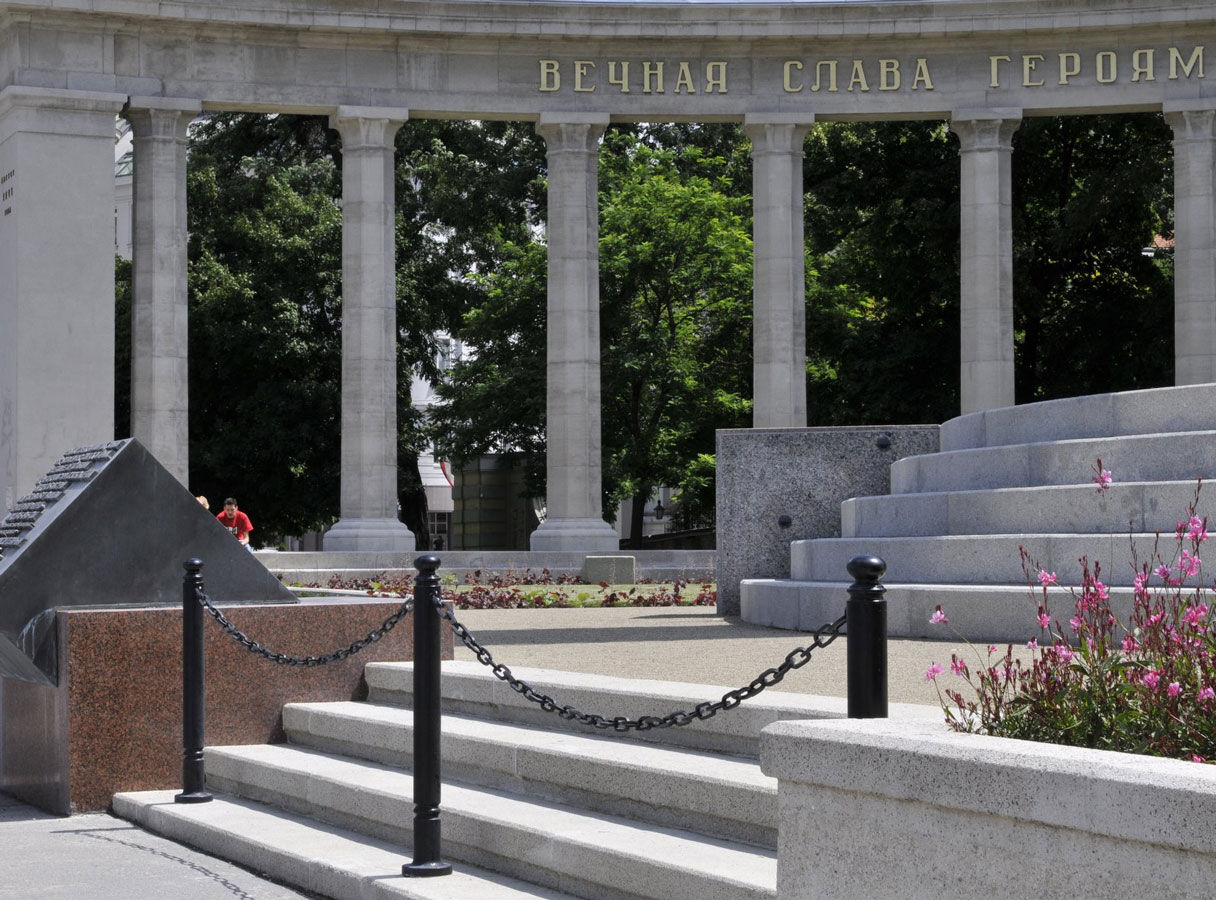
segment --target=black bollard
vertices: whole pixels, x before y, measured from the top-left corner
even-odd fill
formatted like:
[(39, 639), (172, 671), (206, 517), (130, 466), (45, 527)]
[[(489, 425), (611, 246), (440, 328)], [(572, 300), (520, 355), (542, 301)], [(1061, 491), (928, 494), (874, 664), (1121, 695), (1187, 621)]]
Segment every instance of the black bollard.
[(884, 588), (879, 582), (886, 569), (885, 561), (875, 556), (856, 556), (848, 564), (847, 569), (855, 582), (848, 588), (849, 598), (847, 605), (847, 713), (849, 718), (884, 718), (888, 716), (887, 614)]
[(183, 753), (182, 776), (183, 791), (174, 797), (176, 803), (197, 803), (210, 801), (213, 797), (206, 789), (204, 760), (205, 688), (205, 661), (203, 641), (203, 610), (197, 596), (204, 583), (201, 574), (203, 560), (192, 558), (182, 563), (186, 571), (183, 584), (182, 630), (183, 638), (182, 673), (183, 683)]
[(402, 875), (409, 877), (425, 877), (451, 874), (452, 866), (442, 860), (440, 826), (440, 716), (441, 712), (440, 691), (440, 631), (441, 619), (435, 605), (440, 595), (440, 580), (436, 572), (441, 560), (433, 554), (417, 557), (414, 564), (418, 572), (415, 584), (413, 613), (414, 617), (414, 856), (413, 861), (402, 866)]

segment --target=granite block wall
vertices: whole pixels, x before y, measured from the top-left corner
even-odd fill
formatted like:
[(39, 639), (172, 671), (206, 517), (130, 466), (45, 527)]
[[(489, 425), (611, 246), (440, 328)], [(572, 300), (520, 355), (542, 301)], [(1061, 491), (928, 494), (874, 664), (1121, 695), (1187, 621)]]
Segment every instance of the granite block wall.
[[(107, 808), (114, 792), (174, 788), (181, 785), (182, 737), (181, 610), (172, 608), (72, 609), (58, 610), (60, 684), (51, 686), (5, 679), (2, 692), (3, 745), (0, 749), (0, 789), (51, 812), (67, 814)], [(205, 621), (206, 687), (206, 745), (211, 746), (282, 741), (281, 707), (285, 702), (362, 699), (367, 695), (362, 669), (368, 661), (413, 659), (412, 618), (407, 617), (379, 641), (343, 661), (310, 668), (278, 665), (254, 655), (227, 635), (208, 617)], [(294, 655), (321, 655), (346, 646), (373, 630), (399, 607), (395, 601), (223, 607), (226, 618), (269, 650)], [(443, 659), (452, 659), (452, 633), (444, 629)]]
[[(903, 457), (937, 451), (939, 425), (894, 425), (882, 426), (769, 429), (726, 429), (717, 431), (717, 485), (716, 490), (718, 614), (739, 615), (741, 579), (790, 577), (790, 541), (840, 535), (840, 504), (851, 497), (884, 494), (890, 490), (890, 464)], [(841, 570), (842, 604), (849, 577)]]

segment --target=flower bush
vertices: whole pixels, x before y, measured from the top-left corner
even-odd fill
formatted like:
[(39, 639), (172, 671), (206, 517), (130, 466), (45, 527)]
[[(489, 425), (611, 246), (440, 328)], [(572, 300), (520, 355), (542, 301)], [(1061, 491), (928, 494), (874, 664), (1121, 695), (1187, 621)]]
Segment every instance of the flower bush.
[[(1030, 665), (1015, 658), (1012, 643), (1002, 652), (990, 644), (985, 655), (972, 645), (970, 655), (951, 654), (951, 675), (962, 680), (962, 690), (943, 685), (944, 666), (934, 662), (925, 673), (935, 684), (948, 723), (954, 730), (1216, 763), (1216, 633), (1212, 582), (1202, 576), (1201, 546), (1208, 540), (1207, 519), (1198, 514), (1199, 486), (1184, 520), (1177, 523), (1172, 546), (1163, 551), (1160, 533), (1148, 559), (1141, 560), (1132, 541), (1133, 601), (1127, 622), (1115, 615), (1099, 561), (1080, 558), (1080, 584), (1066, 590), (1072, 601), (1071, 617), (1064, 625), (1051, 609), (1049, 589), (1058, 584), (1057, 573), (1046, 571), (1021, 547), (1022, 563), (1035, 609)], [(1093, 480), (1101, 493), (1111, 484), (1111, 476), (1098, 459)], [(930, 620), (937, 625), (949, 624), (940, 606)]]

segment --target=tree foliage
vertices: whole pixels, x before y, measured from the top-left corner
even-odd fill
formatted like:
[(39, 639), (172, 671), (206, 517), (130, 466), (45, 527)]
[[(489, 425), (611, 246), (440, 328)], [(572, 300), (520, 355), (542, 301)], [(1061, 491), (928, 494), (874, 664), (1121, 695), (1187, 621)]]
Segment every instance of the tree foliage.
[(750, 342), (752, 261), (747, 198), (733, 196), (724, 157), (706, 157), (698, 148), (653, 149), (632, 135), (616, 133), (605, 142), (601, 172), (600, 243), (604, 473), (608, 496), (633, 499), (630, 534), (640, 535), (643, 507), (657, 487), (683, 483), (688, 466), (713, 449), (716, 428), (745, 426), (750, 410), (752, 368), (748, 346)]
[(938, 422), (958, 413), (958, 152), (941, 122), (821, 124), (812, 129), (805, 147), (804, 181), (807, 252), (808, 425)]
[(1015, 134), (1013, 160), (1015, 328), (1017, 332), (1016, 381), (1018, 402), (1172, 384), (1173, 300), (1172, 255), (1155, 259), (1144, 252), (1157, 235), (1172, 236), (1172, 159), (1170, 130), (1159, 114), (1028, 119)]

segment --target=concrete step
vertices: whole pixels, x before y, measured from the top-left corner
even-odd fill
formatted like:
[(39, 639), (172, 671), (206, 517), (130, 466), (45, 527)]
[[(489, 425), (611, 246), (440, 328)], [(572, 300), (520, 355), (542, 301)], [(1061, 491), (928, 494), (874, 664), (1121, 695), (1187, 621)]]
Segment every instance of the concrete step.
[(1216, 430), (1195, 431), (1024, 443), (912, 456), (897, 461), (891, 465), (891, 494), (906, 494), (1032, 486), (1089, 484), (1097, 457), (1117, 482), (1192, 481), (1210, 478), (1216, 471), (1216, 454), (1212, 453)]
[[(791, 542), (791, 578), (796, 581), (827, 582), (837, 579), (853, 556), (868, 554), (882, 558), (887, 566), (885, 578), (894, 583), (918, 583), (984, 585), (1026, 585), (1018, 548), (1023, 546), (1042, 569), (1056, 573), (1062, 581), (1079, 582), (1081, 556), (1101, 563), (1101, 580), (1108, 585), (1130, 586), (1135, 574), (1131, 566), (1133, 542), (1140, 559), (1152, 559), (1156, 534), (1015, 534), (831, 538)], [(1172, 534), (1161, 537), (1160, 548), (1167, 561), (1173, 559), (1174, 539)]]
[(1052, 533), (1171, 532), (1195, 498), (1197, 483), (1193, 480), (1161, 482), (1117, 482), (1099, 492), (1094, 484), (1005, 488), (989, 490), (950, 491), (863, 497), (846, 500), (842, 505), (841, 537), (875, 537), (991, 534), (1000, 533)]
[(455, 866), (452, 875), (433, 878), (403, 878), (400, 867), (411, 860), (409, 844), (379, 840), (246, 800), (221, 796), (208, 803), (175, 804), (173, 791), (117, 793), (112, 800), (115, 814), (152, 832), (234, 862), (305, 892), (334, 900), (541, 900), (572, 900), (577, 896), (507, 878), (463, 863)]
[[(446, 714), (442, 721), (443, 776), (462, 782), (520, 794), (667, 827), (686, 827), (694, 821), (696, 832), (776, 849), (776, 782), (762, 775), (755, 760), (677, 748), (638, 745), (615, 738), (546, 730)], [(407, 768), (412, 766), (413, 711), (399, 707), (357, 702), (287, 704), (283, 710), (283, 725), (290, 742), (310, 748)]]
[[(1003, 643), (1009, 641), (1020, 643), (1042, 636), (1036, 619), (1042, 594), (1019, 585), (903, 584), (886, 584), (888, 635), (895, 638), (929, 639)], [(741, 582), (741, 616), (744, 621), (765, 626), (803, 631), (816, 628), (828, 617), (843, 609), (844, 593), (840, 584), (782, 579), (748, 579)], [(1064, 587), (1049, 589), (1049, 612), (1067, 634), (1068, 622), (1074, 613), (1074, 600)], [(1121, 622), (1127, 622), (1134, 602), (1131, 588), (1111, 588), (1109, 604)], [(940, 604), (950, 620), (947, 625), (932, 625), (929, 618)]]
[(1182, 431), (1202, 431), (1216, 429), (1216, 383), (1181, 386), (1082, 396), (981, 411), (957, 417), (942, 424), (940, 434), (940, 448), (944, 451), (1034, 442)]
[[(691, 711), (704, 701), (717, 702), (728, 692), (748, 683), (761, 673), (741, 673), (740, 685), (720, 686), (630, 679), (521, 667), (511, 669), (514, 676), (527, 682), (537, 693), (551, 697), (560, 706), (571, 706), (585, 713), (596, 713), (609, 717), (665, 716), (675, 711)], [(846, 699), (780, 692), (779, 688), (770, 688), (729, 710), (684, 726), (614, 734), (614, 740), (662, 744), (704, 750), (752, 759), (759, 758), (759, 733), (767, 724), (786, 719), (844, 718), (847, 714)], [(546, 728), (558, 728), (577, 734), (605, 734), (600, 730), (563, 720), (522, 696), (477, 661), (446, 661), (442, 669), (442, 702), (445, 713)], [(372, 702), (410, 706), (413, 699), (413, 663), (374, 663), (366, 665), (365, 676)], [(892, 714), (921, 715), (927, 707), (910, 704), (891, 704)], [(790, 651), (808, 642), (791, 635)], [(771, 661), (774, 668), (783, 662), (784, 658)]]
[[(536, 884), (588, 898), (678, 900), (738, 900), (776, 897), (776, 854), (771, 850), (707, 838), (690, 831), (634, 824), (621, 819), (498, 791), (445, 781), (442, 790), (443, 857), (454, 862), (469, 863)], [(407, 847), (412, 833), (412, 776), (401, 770), (373, 762), (359, 761), (287, 745), (207, 748), (208, 783), (213, 789), (274, 806)]]

